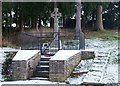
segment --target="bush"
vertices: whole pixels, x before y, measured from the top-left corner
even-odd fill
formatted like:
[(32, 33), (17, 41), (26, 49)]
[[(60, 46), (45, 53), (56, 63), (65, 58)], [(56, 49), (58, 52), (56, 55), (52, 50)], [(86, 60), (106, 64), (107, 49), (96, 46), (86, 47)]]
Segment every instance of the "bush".
[(6, 57), (5, 61), (2, 65), (2, 75), (4, 75), (4, 80), (7, 81), (12, 80), (12, 68), (11, 70), (12, 59), (10, 54), (7, 54)]

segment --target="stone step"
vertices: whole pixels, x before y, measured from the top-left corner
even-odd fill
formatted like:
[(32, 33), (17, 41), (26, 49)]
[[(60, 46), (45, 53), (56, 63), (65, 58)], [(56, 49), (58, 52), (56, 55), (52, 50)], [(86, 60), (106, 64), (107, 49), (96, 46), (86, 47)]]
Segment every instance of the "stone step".
[(31, 77), (30, 80), (48, 80), (48, 78), (40, 77)]
[(105, 63), (106, 61), (107, 60), (102, 60), (94, 59), (94, 61), (92, 62), (97, 63)]
[(41, 57), (40, 61), (50, 61), (48, 60), (52, 57)]
[(49, 65), (49, 61), (40, 61), (38, 65)]
[(50, 54), (55, 55), (57, 51), (50, 51), (46, 54)]
[(38, 66), (36, 67), (36, 71), (49, 71), (49, 66), (43, 65), (45, 66), (41, 65), (43, 66)]
[(98, 57), (93, 60), (108, 60), (108, 58), (104, 57), (106, 58), (102, 57)]
[(91, 65), (94, 67), (103, 67), (105, 65), (103, 64), (97, 64), (95, 63)]
[(36, 77), (43, 77), (48, 78), (49, 76), (49, 71), (36, 71), (35, 75), (33, 76)]
[(92, 66), (91, 71), (103, 71), (103, 67), (97, 68), (99, 67), (93, 67)]
[(88, 75), (101, 77), (102, 72), (88, 72), (87, 76)]

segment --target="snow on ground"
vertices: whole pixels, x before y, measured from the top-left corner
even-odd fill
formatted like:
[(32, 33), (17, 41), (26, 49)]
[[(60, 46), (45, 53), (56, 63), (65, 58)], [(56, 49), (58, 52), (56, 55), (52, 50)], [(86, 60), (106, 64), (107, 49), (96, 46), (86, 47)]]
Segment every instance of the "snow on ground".
[[(110, 53), (109, 65), (108, 63), (107, 67), (106, 72), (104, 76), (102, 81), (104, 82), (102, 83), (118, 83), (118, 64), (113, 63), (114, 60), (117, 59), (118, 59), (118, 53), (119, 55), (118, 50), (118, 41), (116, 40), (113, 41), (100, 39), (101, 38), (98, 38), (94, 39), (86, 39), (86, 49), (94, 49), (96, 54), (97, 54), (97, 52), (101, 51), (105, 51), (106, 53), (106, 51)], [(82, 82), (82, 78), (85, 76), (83, 74), (82, 76), (74, 77), (71, 78), (71, 77), (67, 79), (70, 83), (71, 84), (81, 83)], [(76, 68), (76, 70), (80, 70), (82, 68), (77, 67), (79, 68)], [(89, 68), (89, 65), (85, 64), (85, 66), (88, 66)], [(89, 62), (87, 63), (89, 64)]]
[(23, 80), (19, 81), (13, 81), (1, 82), (0, 85), (5, 84), (64, 84), (66, 83), (53, 82), (42, 80), (29, 80), (21, 81)]
[[(96, 54), (98, 51), (105, 51), (110, 52), (110, 58), (109, 63), (107, 67), (106, 72), (103, 78), (103, 83), (117, 83), (118, 81), (118, 64), (113, 63), (114, 59), (118, 58), (119, 53), (118, 52), (118, 41), (116, 40), (113, 41), (105, 40), (97, 38), (95, 39), (86, 39), (86, 49), (94, 49)], [(21, 83), (26, 84), (30, 83), (28, 84), (57, 84), (57, 82), (44, 81), (40, 80), (27, 80), (25, 81), (19, 81), (5, 82), (1, 82), (1, 84), (14, 84), (12, 83), (16, 84), (20, 84)], [(84, 76), (85, 75), (80, 75), (82, 76), (74, 77), (70, 77), (66, 80), (70, 82), (70, 84), (79, 84), (81, 83)], [(3, 62), (2, 59), (4, 60), (2, 56), (1, 55), (3, 54), (0, 54), (0, 62)], [(4, 50), (10, 49), (9, 50), (13, 48), (6, 48)], [(77, 68), (76, 69), (76, 70), (80, 70), (80, 67), (79, 67)], [(1, 47), (0, 50), (2, 49)], [(1, 68), (1, 63), (0, 66)], [(1, 80), (1, 75), (0, 78)]]
[(0, 52), (0, 81), (3, 81), (2, 74), (1, 76), (2, 70), (2, 65), (5, 60), (4, 55), (4, 53), (2, 52)]
[(107, 84), (108, 83), (118, 83), (118, 64), (108, 64), (107, 68), (106, 73), (102, 81), (102, 82)]

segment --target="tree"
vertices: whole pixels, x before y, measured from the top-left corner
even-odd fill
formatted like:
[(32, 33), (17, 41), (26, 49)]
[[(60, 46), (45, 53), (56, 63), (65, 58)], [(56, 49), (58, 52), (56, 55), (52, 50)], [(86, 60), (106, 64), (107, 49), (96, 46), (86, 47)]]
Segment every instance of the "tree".
[[(65, 2), (67, 3), (62, 2), (58, 4), (59, 9), (60, 13), (62, 13), (63, 24), (63, 28), (64, 27), (66, 23), (66, 19), (71, 18), (72, 18), (75, 13), (75, 2)], [(68, 11), (68, 9), (69, 9), (69, 10)]]
[[(0, 22), (0, 48), (1, 46), (2, 48), (2, 26)], [(2, 11), (2, 2), (0, 0), (0, 21), (1, 23), (2, 21), (2, 13), (1, 15)]]
[[(85, 22), (86, 26), (87, 24), (92, 26), (93, 29), (94, 27), (94, 30), (104, 30), (103, 23), (103, 16), (102, 18), (103, 11), (108, 7), (109, 3), (110, 2), (85, 2), (82, 4), (83, 8), (82, 6), (84, 13), (84, 15), (82, 17), (83, 25)], [(104, 10), (103, 9), (104, 7)]]
[(81, 29), (81, 1), (80, 3), (81, 0), (77, 2), (75, 3), (77, 3), (76, 8), (77, 9), (76, 16), (76, 27), (75, 28), (76, 32), (76, 36), (80, 37), (79, 38), (79, 49), (85, 49), (85, 41), (84, 34)]
[[(75, 3), (73, 2), (57, 2), (57, 8), (58, 8), (60, 13), (62, 14), (61, 18), (63, 19), (63, 28), (66, 22), (67, 17), (68, 18), (72, 18), (75, 12)], [(54, 10), (54, 3), (52, 1), (51, 6), (51, 14)], [(52, 27), (53, 25), (53, 19), (52, 17), (50, 21), (52, 22), (50, 23)], [(69, 9), (69, 10), (68, 11), (68, 9)]]
[(97, 5), (96, 10), (96, 29), (98, 30), (102, 30), (100, 31), (104, 30), (103, 23), (102, 12), (103, 6), (101, 5)]
[(120, 2), (110, 2), (107, 9), (106, 10), (106, 11), (103, 15), (104, 20), (104, 24), (105, 28), (111, 29), (118, 28), (119, 28), (120, 22), (119, 23), (120, 19), (119, 21), (120, 17), (119, 19), (120, 10), (119, 12), (120, 8), (120, 5), (119, 7)]
[(77, 2), (76, 9), (77, 9), (76, 16), (76, 28), (75, 26), (76, 31), (76, 35), (80, 35), (79, 34), (81, 31), (81, 2)]

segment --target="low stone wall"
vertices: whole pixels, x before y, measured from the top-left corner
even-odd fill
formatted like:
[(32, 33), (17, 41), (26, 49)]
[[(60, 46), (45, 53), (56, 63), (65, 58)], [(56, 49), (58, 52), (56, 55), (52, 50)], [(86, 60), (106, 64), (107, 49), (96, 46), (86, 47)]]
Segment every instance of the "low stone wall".
[(36, 70), (36, 67), (38, 63), (40, 60), (40, 51), (38, 50), (20, 50), (13, 59), (12, 66), (11, 64), (12, 72), (12, 79), (15, 80), (23, 80), (27, 79), (33, 75), (33, 71)]
[(79, 61), (80, 63), (81, 57), (81, 52), (78, 50), (62, 50), (58, 51), (50, 60), (49, 65), (50, 66), (49, 69), (49, 80), (52, 81), (57, 81), (62, 82), (60, 81), (65, 81), (68, 76), (70, 76), (71, 73), (76, 65), (78, 65)]
[(86, 49), (84, 50), (80, 50), (81, 52), (81, 58), (82, 60), (91, 59), (95, 58), (95, 53), (93, 49)]

